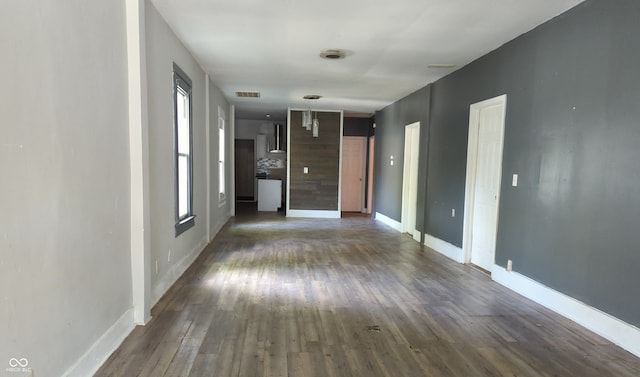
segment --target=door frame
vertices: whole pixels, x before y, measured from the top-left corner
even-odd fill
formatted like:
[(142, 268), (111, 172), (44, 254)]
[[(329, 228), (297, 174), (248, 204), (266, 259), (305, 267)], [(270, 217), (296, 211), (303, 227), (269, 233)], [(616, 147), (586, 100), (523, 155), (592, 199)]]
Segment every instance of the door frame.
[[(365, 196), (366, 188), (367, 162), (367, 136), (344, 136), (343, 134), (342, 139), (341, 147), (342, 149), (341, 168), (345, 162), (344, 148), (345, 146), (345, 139), (352, 140), (358, 140), (361, 144), (362, 149), (362, 153), (360, 156), (360, 161), (362, 164), (362, 168), (360, 173), (361, 177), (360, 182), (360, 199), (359, 208), (358, 212), (362, 213), (366, 213), (366, 203)], [(342, 191), (344, 188), (344, 180), (342, 180), (342, 184), (340, 189), (342, 195)], [(344, 170), (345, 169), (341, 169), (341, 177)], [(342, 207), (340, 211), (345, 211)], [(341, 202), (343, 197), (341, 194)]]
[[(497, 236), (497, 229), (498, 223), (503, 163), (504, 140), (507, 100), (507, 94), (498, 96), (470, 105), (469, 126), (466, 175), (464, 216), (463, 225), (463, 249), (464, 263), (470, 263), (472, 255), (472, 235), (475, 198), (478, 147), (480, 114), (481, 109), (502, 104), (503, 108), (499, 144), (500, 155), (498, 160), (500, 164), (497, 177), (498, 181), (498, 188), (496, 204), (497, 208), (496, 223), (494, 227), (495, 232), (494, 237)], [(495, 247), (494, 249), (494, 265), (495, 263)]]
[[(420, 122), (416, 122), (405, 126), (405, 141), (403, 170), (402, 197), (401, 228), (403, 233), (408, 233), (420, 243), (421, 236), (415, 228), (416, 220), (416, 216), (412, 220), (410, 217), (412, 213), (410, 206), (413, 205), (414, 209), (414, 214), (417, 215), (417, 196), (419, 153), (420, 145), (419, 141), (420, 137)], [(409, 228), (411, 223), (413, 224), (413, 229)], [(414, 198), (416, 199), (412, 204)]]

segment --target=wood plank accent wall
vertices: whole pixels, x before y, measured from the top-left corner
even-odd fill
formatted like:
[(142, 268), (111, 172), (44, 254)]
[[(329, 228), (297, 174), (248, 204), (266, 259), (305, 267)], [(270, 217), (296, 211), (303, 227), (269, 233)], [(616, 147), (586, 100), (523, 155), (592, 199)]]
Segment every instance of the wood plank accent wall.
[[(307, 210), (338, 210), (341, 127), (342, 112), (317, 112), (319, 123), (319, 134), (317, 138), (312, 137), (312, 133), (301, 126), (303, 112), (292, 110), (290, 117), (290, 158), (289, 162), (290, 168), (290, 209)], [(308, 174), (303, 173), (304, 166), (309, 168)]]

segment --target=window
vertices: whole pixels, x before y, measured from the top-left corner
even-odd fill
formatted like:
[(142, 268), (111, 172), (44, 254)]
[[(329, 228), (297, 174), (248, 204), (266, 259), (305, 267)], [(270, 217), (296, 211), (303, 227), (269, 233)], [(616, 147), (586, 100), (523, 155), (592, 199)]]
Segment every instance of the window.
[(192, 114), (191, 105), (192, 83), (188, 76), (174, 63), (173, 68), (174, 116), (174, 135), (175, 165), (175, 189), (176, 221), (175, 228), (177, 236), (192, 227), (195, 223), (192, 204), (193, 190), (192, 184), (193, 180), (192, 132)]
[(225, 169), (226, 171), (225, 162), (225, 113), (223, 109), (218, 105), (218, 116), (219, 138), (219, 201), (219, 205), (223, 205), (225, 202), (225, 195), (226, 191), (225, 188), (226, 184), (225, 177)]

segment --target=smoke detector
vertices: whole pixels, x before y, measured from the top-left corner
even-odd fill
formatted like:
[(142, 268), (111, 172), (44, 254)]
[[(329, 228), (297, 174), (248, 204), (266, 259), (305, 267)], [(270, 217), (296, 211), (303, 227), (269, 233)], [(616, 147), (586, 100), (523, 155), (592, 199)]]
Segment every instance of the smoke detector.
[(346, 52), (342, 50), (336, 49), (326, 49), (328, 50), (324, 50), (320, 53), (320, 57), (324, 59), (332, 60), (336, 60), (343, 59), (346, 57)]

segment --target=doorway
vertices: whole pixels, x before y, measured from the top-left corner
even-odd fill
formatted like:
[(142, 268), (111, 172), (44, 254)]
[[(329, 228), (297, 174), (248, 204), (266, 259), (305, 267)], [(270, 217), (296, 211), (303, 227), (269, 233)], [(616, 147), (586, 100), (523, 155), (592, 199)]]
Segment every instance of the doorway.
[(341, 212), (363, 212), (365, 205), (364, 199), (366, 168), (366, 137), (352, 136), (344, 136), (342, 143), (342, 175), (341, 180), (342, 184), (341, 195)]
[(404, 160), (403, 178), (402, 207), (401, 224), (403, 233), (408, 233), (415, 239), (420, 240), (420, 236), (416, 229), (417, 199), (418, 168), (419, 154), (420, 122), (416, 122), (405, 127), (405, 137)]
[(466, 183), (465, 192), (465, 209), (463, 243), (466, 263), (471, 263), (491, 273), (494, 265), (500, 188), (502, 169), (502, 160), (506, 106), (506, 94), (471, 105), (470, 109)]
[(254, 201), (255, 189), (254, 185), (255, 181), (255, 171), (256, 163), (253, 139), (235, 139), (235, 195), (237, 201)]

